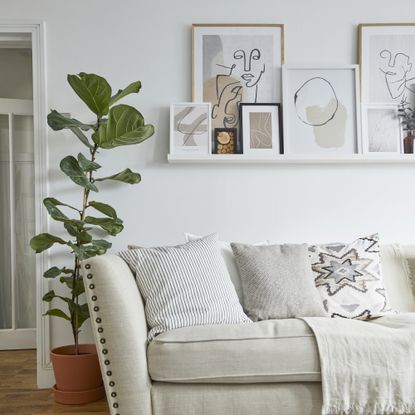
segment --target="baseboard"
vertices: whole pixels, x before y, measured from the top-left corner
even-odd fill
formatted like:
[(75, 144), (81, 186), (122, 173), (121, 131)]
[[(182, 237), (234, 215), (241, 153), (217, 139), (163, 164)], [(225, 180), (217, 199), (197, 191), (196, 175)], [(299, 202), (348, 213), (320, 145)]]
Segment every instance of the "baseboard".
[(55, 380), (53, 371), (52, 367), (44, 368), (39, 368), (38, 366), (37, 375), (37, 385), (39, 389), (45, 389), (50, 388), (55, 384)]

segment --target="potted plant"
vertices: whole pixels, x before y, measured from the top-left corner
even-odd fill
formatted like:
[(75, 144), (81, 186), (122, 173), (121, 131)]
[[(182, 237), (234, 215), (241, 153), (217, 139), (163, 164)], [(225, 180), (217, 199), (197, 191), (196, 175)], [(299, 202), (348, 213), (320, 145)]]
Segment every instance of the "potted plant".
[(105, 395), (95, 345), (87, 345), (79, 344), (80, 329), (89, 316), (88, 306), (82, 297), (84, 286), (80, 270), (81, 261), (105, 253), (112, 245), (105, 239), (97, 239), (95, 230), (99, 229), (112, 237), (123, 231), (123, 222), (113, 207), (91, 196), (99, 191), (99, 184), (107, 180), (137, 185), (141, 179), (139, 174), (128, 169), (105, 177), (98, 176), (101, 166), (97, 161), (100, 150), (110, 150), (120, 146), (138, 144), (154, 135), (154, 126), (145, 123), (142, 114), (133, 107), (117, 103), (124, 97), (140, 91), (141, 83), (137, 80), (113, 95), (111, 87), (105, 79), (95, 74), (81, 73), (77, 75), (68, 75), (67, 79), (69, 84), (78, 96), (95, 115), (95, 121), (87, 124), (52, 110), (48, 116), (48, 125), (55, 131), (69, 129), (86, 148), (86, 152), (64, 157), (60, 163), (60, 169), (74, 184), (80, 187), (81, 206), (74, 206), (51, 197), (44, 198), (43, 203), (52, 219), (62, 224), (67, 237), (57, 236), (47, 233), (36, 235), (30, 240), (30, 246), (38, 254), (57, 244), (67, 247), (74, 262), (71, 268), (54, 266), (46, 271), (43, 276), (48, 279), (58, 278), (70, 293), (66, 296), (59, 295), (52, 289), (44, 295), (43, 300), (49, 303), (55, 300), (62, 302), (64, 308), (51, 308), (44, 314), (64, 319), (70, 324), (73, 337), (73, 344), (56, 348), (51, 351), (51, 356), (56, 382), (54, 389), (55, 400), (62, 403), (84, 403), (99, 399)]
[(406, 133), (406, 135), (403, 140), (404, 152), (406, 154), (412, 154), (414, 151), (414, 137), (413, 132), (415, 129), (415, 114), (414, 110), (410, 107), (409, 103), (405, 100), (399, 104), (398, 113), (402, 123), (403, 129)]

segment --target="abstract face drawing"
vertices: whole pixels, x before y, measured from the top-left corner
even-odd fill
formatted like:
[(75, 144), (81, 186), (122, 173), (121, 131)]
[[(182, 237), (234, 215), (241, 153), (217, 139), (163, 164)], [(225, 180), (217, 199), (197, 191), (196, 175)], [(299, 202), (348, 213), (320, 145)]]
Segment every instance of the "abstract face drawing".
[(396, 99), (401, 98), (401, 103), (407, 100), (408, 93), (415, 93), (415, 87), (409, 84), (410, 82), (415, 80), (415, 77), (408, 77), (412, 69), (412, 64), (409, 56), (403, 53), (397, 53), (393, 56), (390, 50), (385, 49), (380, 52), (380, 57), (385, 61), (385, 66), (378, 69), (384, 73), (386, 86), (392, 99)]
[(265, 71), (265, 65), (261, 59), (261, 51), (257, 48), (253, 48), (255, 49), (245, 51), (244, 49), (239, 49), (235, 51), (233, 55), (234, 62), (233, 68), (235, 68), (234, 72), (240, 76), (244, 82), (244, 85), (249, 88), (256, 87), (261, 79), (262, 75)]

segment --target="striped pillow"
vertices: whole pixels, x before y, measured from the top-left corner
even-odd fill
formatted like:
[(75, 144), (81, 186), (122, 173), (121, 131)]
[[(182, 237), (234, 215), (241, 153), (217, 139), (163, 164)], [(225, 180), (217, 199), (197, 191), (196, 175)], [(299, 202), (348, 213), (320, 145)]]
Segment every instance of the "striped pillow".
[(166, 331), (182, 327), (212, 324), (233, 324), (252, 322), (244, 313), (217, 245), (217, 235), (210, 235), (204, 238), (181, 245), (169, 247), (147, 248), (141, 248), (120, 252), (120, 256), (125, 260), (136, 275), (137, 284), (145, 303), (145, 312), (149, 328), (148, 341), (152, 340), (155, 336)]

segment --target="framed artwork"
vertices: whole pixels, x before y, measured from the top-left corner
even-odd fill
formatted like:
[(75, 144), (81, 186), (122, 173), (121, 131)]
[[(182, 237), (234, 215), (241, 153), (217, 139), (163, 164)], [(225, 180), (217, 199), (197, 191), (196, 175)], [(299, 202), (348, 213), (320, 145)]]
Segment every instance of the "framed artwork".
[(239, 124), (239, 113), (238, 106), (240, 102), (254, 103), (259, 102), (280, 102), (281, 96), (281, 68), (284, 58), (284, 26), (280, 24), (194, 24), (192, 28), (193, 37), (193, 78), (192, 86), (193, 100), (199, 102), (210, 102), (212, 106), (211, 110), (212, 128), (237, 128)]
[(385, 24), (359, 24), (359, 61), (361, 69), (361, 88), (362, 102), (374, 104), (393, 103), (398, 104), (415, 100), (415, 24), (402, 24), (396, 23)]
[(171, 105), (170, 110), (170, 154), (210, 154), (211, 146), (211, 126), (210, 117), (211, 107), (210, 103), (176, 103)]
[(238, 136), (236, 128), (215, 128), (214, 131), (213, 144), (213, 148), (212, 150), (213, 154), (236, 154), (240, 152), (240, 145)]
[(398, 104), (362, 104), (362, 121), (364, 152), (371, 153), (392, 153), (396, 154), (403, 153), (403, 139), (401, 121), (398, 115)]
[(281, 108), (280, 104), (268, 104), (256, 103), (252, 104), (240, 103), (240, 129), (243, 145), (243, 153), (258, 156), (270, 157), (283, 153), (282, 138), (282, 129)]
[(359, 70), (358, 65), (335, 66), (320, 67), (314, 66), (291, 66), (283, 65), (283, 72), (284, 153), (291, 154), (343, 155), (361, 153), (361, 133), (360, 112), (359, 81)]

